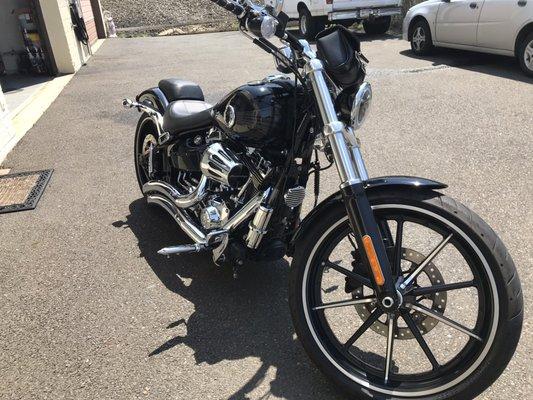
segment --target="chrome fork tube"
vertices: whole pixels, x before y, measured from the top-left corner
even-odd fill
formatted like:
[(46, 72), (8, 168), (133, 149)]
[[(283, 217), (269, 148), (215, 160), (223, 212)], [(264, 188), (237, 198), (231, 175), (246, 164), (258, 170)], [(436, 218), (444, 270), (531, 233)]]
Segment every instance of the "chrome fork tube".
[[(358, 166), (355, 157), (353, 158), (345, 139), (346, 127), (344, 123), (338, 120), (334, 105), (323, 72), (323, 63), (318, 59), (310, 59), (306, 65), (306, 74), (309, 76), (324, 126), (324, 134), (330, 144), (337, 168), (341, 181), (341, 187), (357, 183), (361, 181), (361, 176), (357, 168)], [(359, 157), (362, 163), (362, 158), (359, 151)]]

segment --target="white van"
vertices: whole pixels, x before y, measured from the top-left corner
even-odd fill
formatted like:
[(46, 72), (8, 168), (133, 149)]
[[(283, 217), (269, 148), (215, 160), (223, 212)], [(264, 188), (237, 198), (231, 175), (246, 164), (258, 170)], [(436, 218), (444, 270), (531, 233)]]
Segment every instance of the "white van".
[[(315, 38), (316, 34), (323, 30), (328, 22), (337, 23), (347, 26), (349, 26), (356, 22), (363, 21), (365, 32), (372, 34), (384, 34), (389, 30), (391, 22), (391, 16), (401, 14), (401, 6), (402, 0), (285, 0), (282, 9), (292, 20), (298, 20), (301, 33), (307, 38), (311, 40)], [(272, 5), (277, 0), (266, 0), (264, 3)]]

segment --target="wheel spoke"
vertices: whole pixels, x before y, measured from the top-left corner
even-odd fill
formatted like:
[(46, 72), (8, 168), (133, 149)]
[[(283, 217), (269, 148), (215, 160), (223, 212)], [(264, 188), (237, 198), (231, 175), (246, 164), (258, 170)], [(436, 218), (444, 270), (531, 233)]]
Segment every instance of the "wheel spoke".
[(394, 331), (396, 324), (396, 316), (393, 314), (389, 314), (388, 319), (388, 331), (387, 344), (386, 355), (385, 374), (385, 378), (384, 380), (386, 384), (388, 383), (392, 361), (393, 350), (394, 344)]
[(404, 221), (402, 220), (397, 221), (397, 226), (395, 244), (395, 254), (392, 271), (393, 272), (393, 276), (398, 277), (401, 271), (402, 249), (403, 233)]
[(332, 308), (344, 307), (354, 305), (371, 303), (376, 301), (376, 297), (365, 297), (367, 298), (363, 298), (355, 300), (347, 300), (334, 302), (323, 304), (319, 306), (313, 307), (313, 310), (320, 310)]
[(403, 290), (404, 289), (415, 280), (424, 269), (444, 248), (449, 242), (454, 234), (451, 234), (443, 240), (426, 258), (416, 269), (413, 273), (409, 275), (406, 279), (400, 286)]
[(411, 331), (430, 362), (434, 370), (440, 368), (440, 364), (437, 361), (427, 343), (420, 332), (415, 322), (412, 317), (407, 310), (402, 313), (402, 317)]
[(426, 295), (449, 291), (462, 289), (476, 286), (476, 283), (473, 281), (467, 281), (469, 282), (464, 282), (448, 284), (436, 285), (428, 287), (415, 288), (409, 293), (416, 297)]
[(431, 317), (446, 325), (447, 325), (481, 342), (484, 340), (469, 329), (462, 325), (446, 317), (442, 314), (432, 310), (418, 303), (416, 304), (407, 305), (407, 307), (414, 310)]
[(353, 233), (349, 233), (348, 235), (348, 239), (353, 247), (357, 250), (357, 246), (353, 238), (352, 237)]
[(324, 265), (325, 267), (333, 269), (342, 274), (357, 281), (358, 282), (368, 287), (372, 287), (372, 285), (369, 279), (362, 276), (362, 275), (358, 274), (336, 264), (329, 261), (326, 261)]
[(367, 330), (371, 327), (374, 322), (376, 322), (383, 313), (383, 312), (380, 308), (376, 308), (373, 313), (369, 316), (354, 334), (349, 339), (345, 344), (345, 348), (349, 349)]

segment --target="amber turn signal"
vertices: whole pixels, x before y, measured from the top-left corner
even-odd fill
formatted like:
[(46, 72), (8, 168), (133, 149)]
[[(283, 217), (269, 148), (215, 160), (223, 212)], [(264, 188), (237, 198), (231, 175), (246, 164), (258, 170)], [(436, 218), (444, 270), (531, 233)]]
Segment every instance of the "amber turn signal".
[(375, 250), (371, 237), (365, 234), (362, 239), (365, 250), (375, 281), (378, 286), (383, 286), (385, 283), (385, 281), (381, 267)]

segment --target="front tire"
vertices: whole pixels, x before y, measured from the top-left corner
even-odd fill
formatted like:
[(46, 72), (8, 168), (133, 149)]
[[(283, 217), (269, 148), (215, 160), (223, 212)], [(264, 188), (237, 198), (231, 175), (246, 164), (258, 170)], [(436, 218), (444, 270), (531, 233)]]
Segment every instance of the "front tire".
[[(368, 194), (378, 222), (391, 216), (451, 232), (455, 235), (451, 243), (472, 267), (472, 275), (476, 285), (475, 289), (462, 288), (461, 295), (467, 290), (477, 293), (477, 308), (480, 313), (473, 321), (474, 327), (465, 337), (466, 343), (456, 356), (440, 366), (444, 375), (440, 376), (433, 367), (429, 372), (418, 372), (404, 375), (400, 372), (405, 360), (395, 365), (390, 381), (385, 383), (379, 369), (365, 364), (364, 357), (384, 365), (383, 357), (370, 351), (350, 345), (348, 350), (335, 342), (342, 342), (333, 331), (352, 320), (343, 314), (339, 324), (328, 321), (327, 312), (352, 309), (337, 307), (326, 311), (324, 298), (332, 295), (332, 289), (340, 287), (354, 296), (354, 282), (338, 272), (332, 262), (324, 263), (324, 254), (344, 247), (334, 247), (332, 239), (344, 231), (350, 232), (344, 205), (341, 200), (323, 211), (297, 244), (291, 270), (289, 296), (291, 312), (296, 332), (308, 355), (322, 372), (354, 398), (363, 399), (387, 398), (392, 399), (472, 399), (491, 385), (503, 371), (513, 355), (519, 339), (523, 316), (523, 302), (519, 279), (513, 262), (503, 244), (490, 227), (466, 207), (436, 192), (393, 190)], [(417, 326), (426, 339), (447, 348), (462, 333), (441, 323), (440, 327), (426, 319)], [(386, 332), (380, 332), (387, 323), (377, 320), (359, 340), (370, 334), (365, 339), (371, 348), (383, 342)], [(440, 285), (444, 271), (437, 258), (427, 272), (426, 285), (432, 278), (435, 285)], [(416, 367), (425, 360), (426, 352), (408, 350), (406, 359)], [(330, 281), (325, 289), (317, 282), (332, 271), (341, 277), (337, 285)], [(433, 297), (434, 309), (439, 310), (441, 302), (450, 304), (450, 296), (458, 293), (450, 290), (447, 297)], [(413, 343), (407, 349), (414, 349), (420, 342), (417, 337), (402, 341), (395, 339), (397, 343)], [(394, 331), (396, 336), (409, 334), (408, 327), (401, 327), (397, 324)], [(451, 318), (458, 318), (463, 311), (460, 305)], [(334, 259), (341, 264), (346, 258), (336, 253)], [(449, 333), (442, 336), (434, 335), (438, 328)], [(359, 308), (355, 317), (363, 318)], [(480, 336), (481, 342), (468, 335)], [(412, 255), (418, 251), (402, 250)], [(402, 353), (401, 346), (393, 351)], [(342, 348), (350, 355), (344, 357)], [(404, 247), (413, 247), (414, 242)]]
[(525, 74), (530, 77), (533, 77), (533, 32), (531, 32), (523, 39), (519, 46), (518, 51), (518, 58), (522, 69)]
[(318, 33), (325, 29), (326, 22), (325, 17), (313, 17), (310, 12), (306, 7), (301, 7), (299, 11), (299, 29), (304, 38), (311, 41), (315, 39)]
[(411, 29), (410, 41), (412, 50), (415, 55), (422, 56), (429, 55), (434, 49), (431, 32), (429, 25), (426, 20), (420, 19), (415, 22)]

